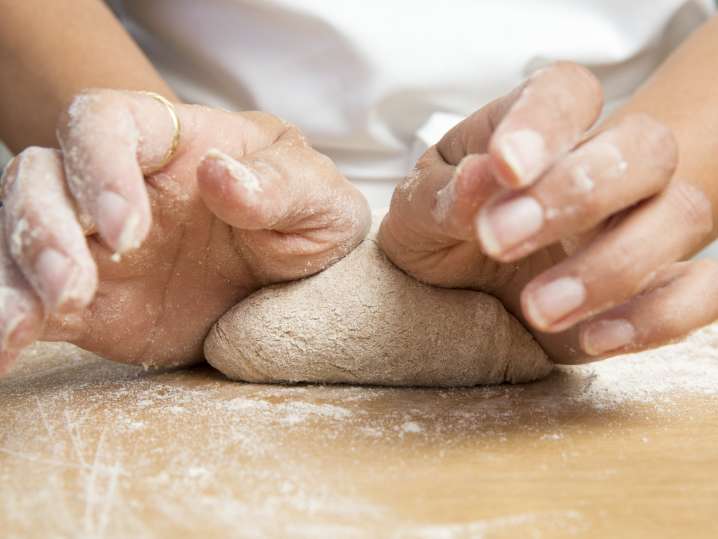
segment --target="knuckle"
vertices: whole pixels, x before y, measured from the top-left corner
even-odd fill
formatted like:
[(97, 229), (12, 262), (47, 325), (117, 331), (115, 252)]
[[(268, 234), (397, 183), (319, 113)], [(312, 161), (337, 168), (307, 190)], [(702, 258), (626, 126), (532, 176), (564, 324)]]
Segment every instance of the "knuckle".
[(672, 182), (669, 193), (671, 203), (679, 214), (679, 218), (688, 226), (689, 230), (696, 234), (699, 239), (703, 239), (709, 235), (713, 228), (713, 217), (712, 206), (707, 196), (697, 187), (682, 181)]
[(551, 63), (534, 71), (534, 72), (531, 78), (535, 80), (547, 77), (553, 78), (559, 76), (563, 77), (564, 76), (573, 74), (580, 66), (573, 61), (560, 60)]
[(18, 162), (18, 171), (16, 175), (26, 177), (23, 182), (30, 182), (33, 186), (45, 180), (39, 176), (45, 176), (48, 174), (55, 174), (61, 166), (61, 154), (59, 150), (55, 149), (39, 147), (29, 147), (21, 153)]
[[(602, 290), (601, 296), (610, 296), (614, 301), (618, 300), (623, 301), (641, 290), (646, 280), (646, 268), (637, 262), (635, 245), (626, 241), (617, 241), (598, 258), (588, 257), (584, 259), (582, 267), (586, 278), (588, 288)], [(596, 270), (602, 268), (601, 272)]]
[(18, 162), (26, 162), (42, 160), (53, 160), (59, 155), (59, 150), (37, 146), (31, 146), (24, 149), (18, 156)]
[(283, 124), (284, 122), (277, 116), (271, 113), (264, 111), (252, 111), (252, 115), (259, 121), (263, 121), (269, 123), (279, 123)]
[(103, 112), (113, 108), (119, 103), (121, 93), (114, 90), (90, 88), (81, 91), (73, 96), (70, 101), (68, 106), (61, 112), (56, 126), (58, 135), (61, 138), (67, 134), (74, 128), (86, 122), (90, 119), (99, 115)]
[(290, 134), (294, 137), (300, 139), (305, 140), (306, 138), (303, 132), (297, 125), (287, 121), (282, 120), (277, 118), (285, 128), (285, 133)]
[(240, 113), (246, 119), (260, 126), (274, 130), (279, 130), (282, 128), (290, 128), (291, 126), (276, 115), (263, 111), (247, 111)]
[(631, 140), (639, 141), (639, 147), (645, 155), (650, 156), (651, 162), (658, 166), (671, 172), (675, 171), (678, 161), (678, 145), (672, 130), (664, 124), (646, 113), (637, 113), (629, 116), (624, 120), (626, 128), (630, 131)]
[[(605, 200), (599, 196), (595, 196), (595, 193), (590, 192), (582, 195), (575, 203), (563, 204), (560, 212), (573, 220), (590, 225), (594, 225), (606, 217), (608, 211)], [(573, 175), (570, 180), (573, 181)]]
[(601, 84), (598, 78), (594, 75), (592, 71), (582, 65), (574, 63), (569, 63), (570, 74), (573, 78), (581, 81), (585, 87), (586, 92), (596, 101), (599, 102), (603, 102), (603, 92)]
[(612, 249), (611, 258), (614, 262), (612, 269), (612, 281), (618, 290), (622, 291), (626, 294), (637, 291), (644, 275), (638, 271), (635, 262), (635, 250), (630, 246), (624, 243), (620, 243)]
[(31, 146), (26, 148), (16, 156), (15, 161), (17, 165), (17, 174), (21, 173), (22, 167), (19, 165), (27, 165), (36, 161), (42, 158), (44, 154), (47, 149), (37, 146)]
[(286, 129), (282, 137), (290, 146), (296, 146), (302, 148), (311, 148), (306, 136), (304, 134), (296, 125), (287, 122), (283, 122)]
[(537, 76), (545, 76), (554, 77), (569, 81), (566, 86), (575, 89), (578, 83), (590, 101), (600, 107), (603, 102), (603, 92), (601, 84), (599, 80), (590, 69), (580, 64), (569, 61), (559, 61), (552, 64), (546, 68), (537, 72)]
[[(59, 150), (35, 146), (31, 146), (26, 148), (11, 161), (6, 168), (0, 181), (0, 197), (4, 200), (6, 205), (12, 205), (19, 186), (23, 192), (27, 190), (23, 186), (32, 186), (43, 180), (44, 176), (53, 172), (53, 168), (58, 166), (61, 158)], [(30, 197), (30, 202), (34, 198)]]
[(414, 166), (414, 171), (423, 174), (430, 172), (432, 168), (434, 168), (441, 155), (438, 151), (438, 147), (434, 146), (425, 151), (417, 160)]
[(550, 65), (548, 69), (554, 69), (561, 72), (571, 75), (590, 73), (588, 69), (581, 65), (575, 62), (567, 60), (559, 60)]
[(312, 156), (317, 167), (320, 171), (334, 173), (337, 171), (334, 161), (326, 155), (314, 149), (310, 149)]
[(61, 118), (61, 126), (65, 125), (83, 115), (87, 114), (90, 108), (103, 98), (100, 91), (90, 89), (86, 89), (76, 94), (72, 97)]

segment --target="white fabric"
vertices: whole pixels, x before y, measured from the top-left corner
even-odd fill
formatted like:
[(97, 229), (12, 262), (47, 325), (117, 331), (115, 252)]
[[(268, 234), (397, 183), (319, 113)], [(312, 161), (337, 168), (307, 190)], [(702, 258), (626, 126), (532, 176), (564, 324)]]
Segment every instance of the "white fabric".
[(379, 0), (122, 0), (114, 3), (132, 32), (179, 95), (189, 101), (233, 109), (262, 109), (301, 126), (314, 145), (334, 159), (346, 175), (360, 186), (374, 207), (387, 206), (394, 183), (406, 174), (420, 151), (437, 140), (456, 121), (520, 83), (534, 69), (555, 60), (572, 60), (588, 66), (603, 80), (608, 100), (614, 103), (630, 94), (677, 44), (713, 12), (712, 1), (682, 0)]

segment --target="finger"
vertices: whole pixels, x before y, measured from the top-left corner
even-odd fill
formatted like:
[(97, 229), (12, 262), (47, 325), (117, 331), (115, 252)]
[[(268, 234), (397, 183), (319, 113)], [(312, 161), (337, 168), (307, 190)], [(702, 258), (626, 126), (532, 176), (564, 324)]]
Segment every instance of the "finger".
[(175, 132), (171, 117), (165, 105), (146, 94), (105, 90), (94, 90), (79, 94), (59, 121), (58, 138), (63, 151), (65, 171), (69, 187), (77, 203), (83, 225), (88, 228), (95, 225), (99, 234), (109, 247), (120, 253), (139, 246), (148, 233), (151, 223), (150, 207), (142, 170), (149, 170), (162, 161), (171, 147)]
[(561, 62), (538, 71), (529, 79), (499, 123), (491, 138), (489, 145), (493, 171), (498, 180), (508, 187), (515, 188), (531, 184), (559, 157), (574, 146), (599, 116), (603, 101), (600, 83), (586, 68), (573, 63)]
[(22, 152), (14, 161), (3, 184), (5, 189), (4, 206), (5, 239), (10, 249), (11, 254), (26, 279), (42, 299), (47, 312), (78, 309), (90, 304), (97, 286), (97, 270), (76, 217), (72, 201), (67, 190), (59, 152), (51, 149), (31, 148)]
[[(8, 249), (7, 243), (2, 239), (0, 243), (0, 374), (6, 372), (15, 360), (22, 349), (36, 340), (42, 332), (43, 320), (43, 313), (41, 301), (34, 293), (30, 285), (24, 278), (20, 270), (13, 262)], [(2, 237), (4, 238), (4, 225)]]
[(296, 128), (288, 128), (268, 147), (236, 159), (217, 149), (210, 150), (199, 164), (197, 178), (202, 199), (213, 213), (232, 226), (246, 230), (282, 230), (292, 227), (297, 211), (301, 211), (306, 207), (305, 203), (317, 195), (311, 191), (316, 187), (314, 180), (318, 176), (329, 183), (336, 183), (339, 173), (327, 158), (311, 149)]
[(578, 322), (624, 302), (644, 288), (657, 270), (679, 259), (699, 247), (709, 235), (713, 227), (711, 206), (706, 196), (696, 187), (685, 182), (673, 181), (663, 193), (643, 203), (621, 220), (598, 234), (589, 245), (562, 262), (537, 277), (526, 286), (521, 295), (522, 311), (531, 325), (542, 331), (555, 332), (569, 328)]
[[(452, 238), (465, 241), (475, 239), (475, 217), (480, 208), (493, 196), (501, 190), (491, 174), (489, 156), (485, 154), (478, 155), (470, 154), (463, 159), (455, 169), (448, 183), (432, 194), (426, 187), (441, 185), (440, 181), (427, 181), (425, 188), (420, 190), (419, 197), (425, 197), (427, 201), (419, 200), (417, 206), (423, 206), (433, 202), (430, 212), (441, 232), (445, 235)], [(421, 215), (426, 214), (420, 209), (416, 209)]]
[(395, 214), (418, 216), (424, 216), (413, 225), (420, 228), (420, 232), (439, 241), (443, 238), (453, 243), (474, 238), (474, 216), (478, 208), (499, 189), (489, 170), (489, 160), (487, 155), (471, 154), (464, 157), (456, 167), (446, 162), (435, 145), (420, 158), (411, 174), (396, 188), (392, 202), (392, 210), (387, 217), (391, 217)]
[(625, 304), (610, 310), (582, 325), (580, 332), (581, 348), (590, 356), (601, 356), (638, 351), (668, 343), (718, 319), (718, 265), (715, 261), (703, 260), (697, 261), (676, 263), (659, 273), (648, 289)]
[(255, 233), (243, 236), (250, 245), (262, 245), (262, 259), (272, 259), (281, 251), (284, 269), (278, 267), (269, 270), (284, 274), (286, 270), (295, 275), (298, 267), (305, 273), (318, 271), (332, 260), (345, 254), (361, 240), (369, 229), (369, 211), (365, 199), (339, 172), (330, 159), (310, 148), (297, 129), (289, 126), (275, 143), (266, 148), (236, 159), (218, 150), (209, 151), (199, 166), (197, 177), (201, 197), (210, 210), (222, 220), (235, 228)]
[(677, 163), (677, 147), (671, 131), (646, 115), (635, 115), (625, 119), (621, 124), (598, 135), (561, 160), (538, 181), (521, 192), (511, 192), (498, 196), (485, 205), (480, 212), (477, 226), (479, 238), (486, 253), (503, 262), (517, 260), (544, 246), (554, 243), (566, 236), (590, 230), (610, 216), (661, 191), (669, 183)]

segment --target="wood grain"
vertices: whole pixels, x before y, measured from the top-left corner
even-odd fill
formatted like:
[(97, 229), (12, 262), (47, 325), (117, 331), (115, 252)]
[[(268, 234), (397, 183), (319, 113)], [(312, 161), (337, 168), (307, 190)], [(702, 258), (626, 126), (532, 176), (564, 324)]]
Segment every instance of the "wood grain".
[(565, 537), (716, 537), (718, 498), (718, 388), (712, 385), (718, 378), (717, 329), (711, 328), (689, 343), (587, 367), (558, 370), (543, 382), (526, 385), (450, 390), (307, 386), (265, 386), (230, 382), (208, 367), (162, 373), (109, 363), (64, 344), (41, 344), (27, 353), (13, 373), (0, 383), (0, 527), (3, 537), (438, 537), (442, 538)]

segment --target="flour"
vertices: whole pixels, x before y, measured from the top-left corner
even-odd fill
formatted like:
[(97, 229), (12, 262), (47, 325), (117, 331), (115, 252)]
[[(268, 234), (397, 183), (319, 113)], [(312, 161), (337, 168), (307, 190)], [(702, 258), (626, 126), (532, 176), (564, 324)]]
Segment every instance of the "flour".
[(572, 170), (573, 187), (578, 194), (585, 194), (590, 192), (594, 189), (595, 183), (589, 174), (586, 165), (578, 165)]
[(623, 356), (580, 367), (563, 367), (564, 372), (577, 373), (586, 376), (587, 383), (578, 398), (604, 409), (616, 409), (627, 403), (645, 403), (655, 407), (671, 405), (676, 394), (682, 394), (687, 391), (694, 395), (718, 396), (718, 326), (713, 325), (697, 332), (687, 340), (657, 349), (635, 354)]
[(408, 421), (400, 426), (400, 431), (404, 433), (420, 433), (424, 430), (419, 423), (415, 421)]
[(240, 162), (233, 159), (223, 152), (217, 149), (211, 149), (206, 153), (206, 158), (214, 159), (220, 162), (229, 172), (238, 185), (242, 187), (246, 190), (245, 196), (249, 195), (253, 196), (252, 200), (256, 200), (256, 196), (263, 191), (261, 184), (261, 177), (249, 168)]
[(449, 213), (455, 203), (456, 197), (455, 181), (451, 180), (447, 185), (437, 192), (435, 205), (432, 211), (432, 215), (437, 223), (444, 223), (449, 216)]
[[(433, 389), (342, 386), (292, 386), (243, 384), (227, 380), (206, 367), (174, 372), (144, 371), (141, 367), (113, 364), (64, 344), (39, 344), (26, 352), (8, 378), (0, 382), (0, 459), (0, 522), (16, 535), (103, 538), (197, 535), (214, 536), (376, 537), (391, 529), (394, 537), (461, 537), (530, 536), (531, 529), (544, 536), (595, 535), (584, 498), (549, 510), (532, 507), (464, 519), (402, 512), (400, 499), (384, 496), (387, 485), (397, 488), (405, 483), (404, 500), (417, 493), (410, 488), (418, 475), (427, 474), (439, 495), (462, 478), (441, 475), (460, 462), (471, 462), (460, 473), (478, 485), (501, 473), (531, 475), (525, 488), (537, 487), (536, 502), (542, 500), (540, 478), (549, 478), (568, 465), (577, 468), (575, 480), (605, 481), (618, 473), (613, 467), (586, 473), (576, 463), (595, 446), (583, 442), (592, 434), (620, 452), (611, 462), (636, 466), (624, 453), (630, 448), (655, 450), (666, 429), (692, 433), (692, 444), (701, 437), (691, 418), (700, 409), (715, 410), (718, 405), (718, 326), (711, 326), (672, 346), (584, 366), (560, 367), (545, 380), (528, 385)], [(440, 498), (450, 508), (452, 498)]]
[(252, 413), (256, 415), (265, 414), (270, 414), (273, 416), (280, 416), (279, 423), (295, 425), (314, 418), (329, 418), (337, 420), (345, 419), (351, 417), (352, 412), (344, 408), (327, 404), (321, 405), (317, 405), (301, 401), (291, 401), (283, 403), (280, 405), (272, 405), (269, 401), (238, 398), (228, 402), (224, 405), (225, 409), (239, 412)]

